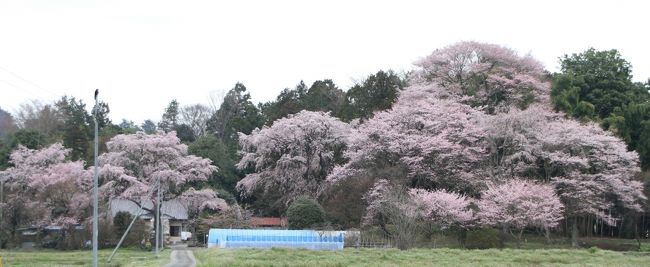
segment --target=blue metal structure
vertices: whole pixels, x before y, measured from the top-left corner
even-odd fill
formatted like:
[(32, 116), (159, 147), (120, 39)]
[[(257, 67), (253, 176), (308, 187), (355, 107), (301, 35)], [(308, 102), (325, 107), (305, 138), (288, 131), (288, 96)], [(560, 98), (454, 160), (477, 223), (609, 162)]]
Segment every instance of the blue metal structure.
[(344, 248), (344, 231), (326, 231), (304, 230), (278, 230), (256, 229), (210, 229), (208, 237), (208, 247), (231, 248), (269, 248), (274, 247), (297, 248), (303, 248), (315, 250), (329, 249), (330, 250), (339, 250)]

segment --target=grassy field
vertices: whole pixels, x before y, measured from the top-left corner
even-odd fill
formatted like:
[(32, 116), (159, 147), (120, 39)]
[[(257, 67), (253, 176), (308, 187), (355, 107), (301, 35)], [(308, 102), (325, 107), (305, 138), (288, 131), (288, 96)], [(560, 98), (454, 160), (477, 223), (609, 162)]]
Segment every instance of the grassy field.
[[(41, 266), (90, 266), (92, 258), (91, 250), (73, 251), (47, 250), (0, 250), (0, 255), (3, 260), (3, 267), (14, 266), (36, 267)], [(170, 250), (166, 249), (161, 252), (160, 256), (157, 260), (151, 251), (145, 251), (138, 249), (120, 249), (109, 265), (106, 260), (112, 251), (109, 249), (99, 250), (99, 266), (129, 267), (142, 266), (146, 267), (151, 266), (162, 266), (168, 262), (170, 258)]]
[(194, 254), (198, 262), (197, 266), (347, 266), (491, 266), (626, 266), (650, 266), (650, 254), (639, 252), (628, 252), (624, 253), (597, 249), (509, 249), (470, 250), (441, 248), (443, 249), (415, 249), (404, 251), (393, 249), (357, 249), (351, 248), (340, 251), (320, 251), (281, 249), (222, 249), (213, 248), (195, 250)]
[[(271, 249), (195, 249), (194, 254), (198, 262), (197, 266), (376, 266), (545, 266), (650, 266), (650, 252), (616, 252), (594, 248), (586, 249), (542, 248), (540, 244), (531, 242), (522, 246), (525, 249), (507, 249), (471, 250), (450, 248), (428, 249), (415, 249), (404, 251), (393, 249), (361, 249), (347, 248), (341, 251), (316, 251), (275, 248)], [(27, 250), (0, 250), (4, 266), (89, 266), (91, 261), (91, 251)], [(160, 259), (156, 259), (152, 252), (135, 249), (121, 249), (110, 265), (105, 262), (112, 250), (100, 250), (100, 266), (162, 266), (169, 261), (170, 249), (162, 251)], [(601, 242), (631, 242), (628, 240), (590, 240)], [(650, 243), (644, 242), (641, 251), (650, 251)]]

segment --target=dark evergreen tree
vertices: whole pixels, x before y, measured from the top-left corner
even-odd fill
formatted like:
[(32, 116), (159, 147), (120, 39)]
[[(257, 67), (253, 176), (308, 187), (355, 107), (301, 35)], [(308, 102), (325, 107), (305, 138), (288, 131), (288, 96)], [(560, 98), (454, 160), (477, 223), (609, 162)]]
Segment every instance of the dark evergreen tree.
[(561, 59), (561, 73), (555, 74), (552, 91), (552, 98), (555, 108), (566, 112), (571, 116), (582, 119), (603, 119), (607, 117), (618, 107), (628, 104), (640, 98), (647, 98), (647, 91), (644, 92), (643, 87), (632, 82), (631, 67), (630, 63), (623, 59), (617, 50), (599, 51), (592, 48), (580, 54), (566, 55)]
[(18, 128), (12, 115), (8, 112), (0, 108), (0, 139), (17, 130)]
[(155, 123), (152, 120), (146, 119), (141, 126), (142, 129), (145, 133), (150, 134), (155, 133), (157, 129), (157, 127)]
[(169, 104), (165, 110), (165, 111), (162, 116), (162, 120), (158, 123), (158, 128), (166, 132), (172, 131), (178, 125), (179, 113), (179, 105), (177, 101), (176, 100), (172, 100)]
[(343, 107), (339, 115), (339, 117), (346, 121), (358, 118), (366, 119), (372, 116), (373, 112), (383, 110), (390, 109), (397, 98), (398, 92), (403, 89), (406, 85), (405, 79), (396, 74), (392, 71), (384, 71), (380, 70), (375, 74), (368, 76), (365, 80), (360, 83), (355, 85), (347, 91)]
[(330, 112), (334, 115), (339, 113), (345, 98), (345, 93), (335, 85), (333, 81), (329, 79), (319, 80), (314, 82), (305, 95), (303, 101), (305, 110)]
[(122, 122), (118, 125), (122, 132), (127, 133), (134, 133), (141, 130), (142, 129), (138, 126), (132, 121), (124, 119), (122, 119)]
[(86, 158), (90, 151), (90, 143), (94, 134), (94, 123), (92, 118), (86, 109), (86, 105), (80, 100), (75, 99), (77, 98), (64, 96), (58, 101), (55, 104), (62, 118), (63, 124), (62, 139), (64, 147), (71, 149), (69, 156), (74, 161)]
[(302, 81), (293, 89), (285, 88), (278, 96), (275, 101), (268, 102), (260, 105), (260, 109), (265, 117), (266, 124), (269, 125), (274, 121), (280, 118), (286, 117), (288, 115), (297, 113), (305, 108), (303, 101), (308, 90), (307, 85)]
[(599, 51), (592, 48), (579, 54), (565, 55), (561, 60), (561, 73), (554, 74), (553, 86), (551, 95), (554, 106), (558, 110), (565, 111), (568, 115), (583, 120), (590, 120), (601, 122), (603, 127), (611, 130), (626, 141), (629, 149), (639, 152), (643, 168), (647, 170), (650, 166), (650, 141), (648, 131), (650, 122), (649, 95), (650, 84), (634, 83), (632, 79), (630, 63), (623, 59), (617, 50)]
[[(95, 110), (92, 110), (90, 115), (93, 116), (97, 115), (97, 121), (99, 129), (101, 129), (112, 125), (112, 122), (108, 116), (110, 109), (107, 103), (99, 101), (97, 107), (97, 111), (95, 114)], [(92, 118), (90, 122), (92, 127), (94, 127), (94, 121)]]
[(189, 144), (188, 149), (188, 153), (212, 160), (213, 164), (219, 168), (219, 171), (213, 174), (208, 183), (215, 188), (222, 188), (236, 195), (235, 186), (239, 179), (238, 173), (235, 166), (238, 161), (238, 157), (236, 152), (228, 147), (222, 140), (213, 135), (206, 135)]
[(194, 132), (191, 127), (185, 124), (181, 124), (176, 126), (173, 130), (177, 132), (176, 133), (177, 137), (182, 141), (180, 142), (187, 143), (194, 142), (196, 139)]
[(222, 139), (225, 143), (234, 145), (236, 148), (237, 140), (237, 133), (242, 132), (248, 135), (254, 129), (262, 126), (264, 122), (263, 117), (257, 107), (250, 101), (250, 94), (246, 92), (246, 88), (242, 83), (237, 83), (226, 95), (220, 107), (210, 118), (207, 122), (207, 130)]
[(44, 147), (48, 144), (46, 136), (40, 132), (36, 130), (30, 129), (20, 129), (8, 135), (4, 138), (0, 138), (0, 170), (6, 169), (9, 165), (9, 157), (11, 153), (18, 145), (22, 145), (28, 148), (33, 149), (39, 149)]
[(646, 170), (650, 168), (650, 102), (647, 101), (642, 103), (633, 103), (615, 108), (613, 114), (604, 121), (603, 125), (613, 131), (624, 140), (628, 145), (629, 149), (637, 151), (640, 157), (642, 166)]

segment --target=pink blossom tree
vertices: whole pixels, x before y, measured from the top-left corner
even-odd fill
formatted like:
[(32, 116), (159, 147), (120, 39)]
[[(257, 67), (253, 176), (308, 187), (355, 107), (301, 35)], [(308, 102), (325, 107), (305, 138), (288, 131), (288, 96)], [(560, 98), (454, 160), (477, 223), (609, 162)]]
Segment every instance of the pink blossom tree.
[(441, 49), (421, 61), (409, 87), (404, 89), (392, 109), (378, 113), (374, 117), (355, 127), (345, 155), (350, 161), (335, 168), (328, 178), (332, 183), (367, 176), (388, 179), (399, 184), (417, 188), (438, 188), (479, 197), (490, 183), (501, 184), (519, 178), (553, 185), (564, 206), (564, 214), (567, 219), (591, 214), (612, 224), (616, 219), (604, 213), (616, 203), (631, 210), (639, 210), (639, 202), (644, 199), (641, 183), (634, 178), (640, 171), (637, 153), (628, 151), (624, 142), (595, 125), (566, 119), (564, 114), (553, 112), (548, 103), (548, 87), (542, 66), (530, 57), (519, 57), (513, 51), (502, 47), (471, 42), (465, 42)]
[(221, 212), (219, 213), (229, 212), (230, 208), (226, 201), (218, 197), (216, 192), (212, 189), (206, 188), (199, 190), (197, 190), (191, 187), (179, 195), (178, 199), (188, 207), (189, 222), (193, 227), (197, 227), (200, 219), (210, 215), (215, 212)]
[[(396, 244), (399, 249), (407, 249), (413, 247), (423, 216), (425, 215), (417, 204), (413, 200), (403, 186), (391, 184), (388, 180), (383, 179), (379, 179), (368, 192), (363, 196), (368, 205), (363, 224), (370, 225), (378, 224), (385, 233), (393, 238)], [(387, 226), (388, 224), (392, 225), (394, 230), (389, 230)]]
[(417, 99), (423, 94), (440, 98), (450, 98), (483, 109), (489, 114), (493, 114), (498, 111), (506, 111), (511, 107), (524, 108), (534, 102), (549, 103), (550, 85), (544, 77), (546, 74), (542, 64), (530, 56), (519, 56), (514, 50), (497, 45), (477, 42), (460, 42), (435, 51), (415, 64), (421, 68), (412, 75), (412, 86), (402, 94), (401, 98)]
[(383, 207), (387, 205), (388, 200), (386, 197), (391, 190), (393, 190), (393, 187), (388, 180), (382, 179), (378, 179), (369, 191), (365, 194), (363, 198), (367, 204), (366, 214), (363, 218), (363, 225), (370, 225), (378, 224), (382, 225), (385, 224), (386, 220), (382, 212)]
[(605, 212), (617, 203), (633, 211), (641, 211), (640, 202), (645, 199), (642, 183), (634, 179), (640, 172), (638, 153), (628, 150), (624, 142), (593, 123), (582, 123), (568, 119), (561, 114), (550, 111), (547, 107), (533, 106), (525, 110), (517, 110), (491, 117), (485, 121), (486, 139), (490, 156), (485, 167), (485, 172), (495, 183), (516, 176), (524, 177), (553, 184), (565, 207), (565, 217), (573, 219), (572, 238), (575, 244), (577, 236), (577, 225), (575, 221), (579, 216), (593, 215), (611, 224), (617, 220)]
[[(540, 139), (546, 131), (546, 124), (555, 120), (560, 119), (562, 115), (551, 111), (543, 107), (537, 105), (533, 105), (524, 111), (514, 110), (508, 113), (502, 113), (492, 116), (486, 116), (482, 123), (482, 127), (485, 131), (484, 140), (488, 155), (484, 164), (484, 172), (487, 178), (495, 182), (501, 182), (506, 179), (516, 176), (537, 175), (536, 171), (530, 169), (536, 167), (535, 163), (540, 152), (543, 148)], [(541, 180), (550, 181), (550, 177), (540, 177)]]
[[(391, 179), (399, 179), (401, 184), (427, 188), (444, 188), (454, 191), (475, 193), (481, 185), (475, 174), (476, 166), (485, 158), (485, 149), (480, 145), (483, 132), (479, 123), (485, 115), (466, 105), (447, 100), (440, 100), (432, 98), (425, 98), (411, 102), (398, 101), (391, 110), (378, 113), (372, 118), (357, 127), (351, 136), (345, 156), (350, 160), (345, 164), (337, 167), (328, 178), (332, 183), (370, 173), (380, 178)], [(386, 173), (387, 168), (397, 171)]]
[(250, 195), (257, 189), (261, 189), (265, 193), (272, 189), (281, 194), (280, 201), (285, 204), (300, 195), (307, 195), (313, 197), (317, 197), (321, 191), (326, 177), (331, 171), (336, 163), (342, 163), (342, 154), (350, 129), (349, 125), (323, 112), (302, 111), (294, 115), (275, 121), (272, 126), (254, 130), (250, 135), (240, 134), (239, 140), (242, 151), (242, 160), (236, 165), (240, 169), (253, 169), (252, 173), (247, 174), (237, 185), (237, 189), (244, 195)]
[(3, 176), (7, 177), (8, 196), (9, 212), (13, 218), (9, 225), (15, 227), (29, 225), (45, 226), (50, 225), (62, 226), (66, 228), (84, 222), (88, 216), (89, 200), (91, 185), (91, 173), (84, 169), (83, 161), (67, 162), (66, 157), (70, 150), (63, 147), (59, 142), (48, 147), (39, 150), (35, 150), (20, 146), (10, 155), (10, 162), (14, 165), (3, 172)]
[(409, 190), (409, 194), (414, 203), (416, 208), (422, 213), (422, 219), (426, 224), (424, 229), (435, 232), (440, 231), (456, 234), (460, 242), (464, 244), (465, 234), (467, 229), (476, 225), (476, 221), (474, 211), (471, 207), (473, 199), (461, 194), (453, 192), (449, 192), (444, 189), (431, 191), (423, 189), (415, 189), (413, 188)]
[(210, 189), (196, 190), (188, 185), (206, 181), (217, 169), (209, 160), (188, 154), (186, 145), (181, 143), (174, 132), (164, 133), (160, 131), (154, 134), (147, 134), (143, 132), (125, 135), (117, 135), (107, 143), (107, 152), (99, 157), (100, 171), (100, 178), (104, 181), (100, 188), (103, 197), (127, 199), (141, 206), (145, 200), (150, 200), (156, 203), (156, 186), (159, 181), (162, 200), (169, 200), (178, 198), (192, 211), (196, 213), (203, 208), (218, 209), (228, 208), (224, 201), (218, 197), (216, 193)]
[(537, 227), (546, 230), (556, 226), (563, 217), (563, 206), (555, 192), (553, 186), (546, 184), (539, 184), (523, 180), (513, 179), (499, 185), (490, 185), (486, 191), (482, 192), (481, 199), (477, 202), (479, 210), (477, 214), (481, 224), (499, 226), (503, 229), (504, 232), (508, 231), (516, 238), (518, 248), (525, 227)]
[(409, 194), (414, 201), (420, 208), (427, 220), (439, 226), (443, 229), (454, 227), (458, 227), (463, 228), (471, 225), (475, 218), (473, 212), (470, 208), (472, 199), (460, 194), (453, 192), (448, 192), (444, 189), (432, 191), (421, 189), (410, 189)]
[(194, 188), (190, 188), (185, 191), (179, 196), (179, 200), (183, 203), (185, 203), (189, 208), (190, 217), (198, 217), (200, 212), (205, 210), (212, 211), (223, 211), (229, 209), (229, 207), (225, 200), (219, 198), (214, 190), (206, 188), (199, 190), (195, 190)]
[(429, 191), (422, 189), (411, 189), (407, 190), (401, 185), (395, 185), (385, 179), (379, 179), (363, 197), (367, 204), (366, 214), (363, 221), (363, 225), (379, 225), (384, 232), (394, 238), (399, 248), (404, 249), (412, 246), (417, 234), (422, 228), (424, 222), (432, 223), (443, 229), (453, 228), (456, 230), (471, 226), (474, 220), (473, 212), (470, 208), (471, 199), (459, 194), (443, 190)]
[(640, 202), (646, 199), (643, 190), (643, 184), (635, 179), (640, 172), (639, 155), (634, 151), (628, 151), (625, 143), (611, 133), (604, 130), (594, 123), (583, 124), (573, 120), (561, 119), (547, 125), (547, 132), (540, 137), (543, 149), (539, 157), (544, 164), (544, 173), (550, 173), (552, 183), (565, 206), (567, 218), (573, 218), (572, 231), (573, 244), (577, 246), (577, 220), (579, 216), (593, 215), (612, 225), (617, 219), (609, 215), (606, 211), (613, 208), (616, 203), (629, 210), (637, 212), (643, 211)]

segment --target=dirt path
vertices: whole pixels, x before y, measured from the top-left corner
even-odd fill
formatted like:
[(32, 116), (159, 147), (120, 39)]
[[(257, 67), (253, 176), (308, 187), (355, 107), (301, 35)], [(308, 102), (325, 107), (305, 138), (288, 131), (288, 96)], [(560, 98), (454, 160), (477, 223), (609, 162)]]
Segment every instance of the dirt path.
[(188, 246), (181, 245), (177, 246), (172, 246), (171, 259), (170, 263), (169, 263), (163, 267), (193, 267), (196, 265), (196, 261), (191, 250), (186, 247)]

